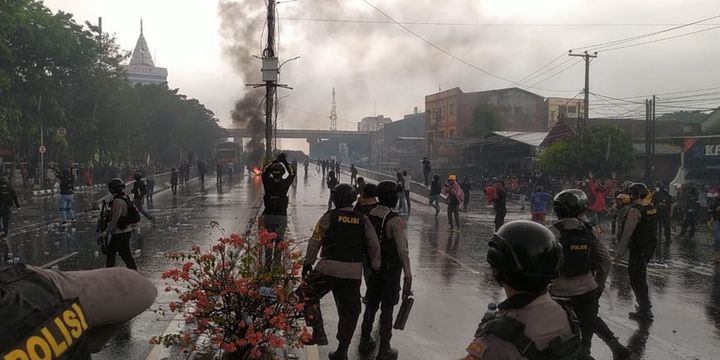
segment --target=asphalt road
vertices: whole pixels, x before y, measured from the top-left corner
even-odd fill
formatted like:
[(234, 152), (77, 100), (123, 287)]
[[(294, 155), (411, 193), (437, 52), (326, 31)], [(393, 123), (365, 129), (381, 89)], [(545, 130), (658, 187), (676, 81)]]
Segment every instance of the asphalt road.
[[(460, 359), (489, 302), (501, 302), (505, 296), (492, 278), (485, 260), (486, 244), (492, 232), (492, 213), (475, 195), (468, 213), (461, 213), (462, 231), (449, 233), (444, 212), (437, 218), (421, 197), (414, 197), (412, 213), (406, 217), (414, 278), (415, 306), (405, 331), (394, 332), (393, 345), (400, 350), (400, 359)], [(627, 319), (627, 312), (633, 309), (633, 299), (624, 265), (614, 267), (601, 303), (601, 315), (620, 338), (647, 359), (717, 359), (720, 352), (720, 268), (711, 263), (711, 240), (705, 231), (691, 241), (676, 240), (672, 243), (668, 268), (653, 268), (650, 272), (650, 285), (656, 320), (649, 328), (639, 328), (637, 323)], [(167, 190), (157, 194), (152, 212), (159, 220), (156, 226), (144, 220), (132, 242), (140, 271), (154, 281), (160, 289), (165, 288), (159, 274), (171, 265), (162, 255), (167, 251), (189, 249), (192, 244), (211, 245), (221, 234), (209, 224), (215, 220), (228, 232), (247, 232), (259, 211), (261, 192), (260, 178), (235, 176), (235, 183), (219, 190), (213, 184), (202, 190), (196, 183), (182, 189), (175, 199)], [(68, 257), (55, 265), (62, 270), (95, 268), (104, 266), (104, 258), (96, 252), (94, 227), (97, 210), (80, 212), (75, 229), (54, 225), (57, 218), (54, 199), (38, 199), (24, 207), (16, 218), (11, 241), (14, 257), (31, 264), (43, 264)], [(125, 326), (95, 359), (146, 359), (153, 349), (146, 340), (167, 330), (172, 319), (152, 311), (171, 301), (162, 291), (155, 306)], [(309, 238), (314, 224), (326, 209), (328, 193), (320, 174), (311, 165), (309, 175), (300, 169), (296, 185), (290, 191), (290, 218), (294, 237), (301, 240)], [(331, 295), (322, 300), (327, 332), (333, 339), (337, 320)], [(609, 349), (598, 339), (594, 339), (593, 354), (597, 359), (611, 359)], [(77, 195), (76, 209), (90, 209), (91, 200), (100, 194)], [(530, 218), (516, 205), (512, 207), (507, 220)], [(337, 344), (331, 338), (331, 344), (320, 349), (321, 359)], [(355, 352), (356, 340), (351, 351), (351, 359), (365, 359)], [(340, 180), (348, 181), (347, 174), (342, 174)]]

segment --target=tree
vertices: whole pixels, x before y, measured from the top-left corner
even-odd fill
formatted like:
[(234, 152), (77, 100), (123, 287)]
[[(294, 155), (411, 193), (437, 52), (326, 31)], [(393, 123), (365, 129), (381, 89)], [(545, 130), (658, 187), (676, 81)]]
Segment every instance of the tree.
[(477, 106), (474, 110), (472, 119), (467, 131), (469, 137), (480, 138), (492, 131), (501, 130), (502, 122), (495, 106), (485, 104)]
[[(0, 114), (0, 147), (13, 153), (15, 160), (37, 163), (40, 132), (44, 127), (44, 143), (47, 148), (46, 161), (55, 161), (65, 166), (72, 162), (94, 162), (97, 158), (102, 164), (144, 161), (148, 154), (166, 164), (178, 162), (182, 152), (191, 152), (209, 157), (221, 133), (215, 116), (198, 101), (181, 95), (177, 89), (168, 89), (166, 85), (156, 86), (131, 86), (120, 63), (128, 58), (128, 53), (121, 50), (115, 39), (88, 23), (81, 25), (74, 21), (71, 14), (60, 11), (54, 14), (38, 0), (0, 0)], [(67, 129), (65, 135), (58, 133), (59, 128)]]
[(590, 171), (606, 176), (613, 172), (623, 173), (629, 170), (632, 165), (633, 154), (632, 139), (625, 131), (616, 126), (604, 125), (590, 131), (581, 141), (577, 138), (556, 142), (542, 152), (539, 164), (541, 170), (546, 173), (563, 174), (574, 176), (583, 176)]
[(683, 110), (661, 115), (656, 119), (659, 121), (676, 121), (680, 122), (684, 124), (698, 124), (702, 122), (707, 116), (707, 114), (699, 110), (695, 111), (688, 111)]

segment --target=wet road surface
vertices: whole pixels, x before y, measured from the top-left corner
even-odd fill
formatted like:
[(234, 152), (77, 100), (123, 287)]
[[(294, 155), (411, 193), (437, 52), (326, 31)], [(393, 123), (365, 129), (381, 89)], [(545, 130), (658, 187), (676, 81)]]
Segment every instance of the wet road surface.
[[(505, 296), (492, 278), (485, 260), (486, 244), (492, 232), (493, 215), (474, 194), (468, 213), (461, 213), (462, 230), (454, 233), (448, 232), (444, 211), (437, 218), (421, 197), (413, 196), (412, 214), (406, 217), (416, 302), (406, 330), (394, 332), (393, 344), (400, 352), (400, 359), (461, 359), (489, 302), (501, 302)], [(706, 232), (699, 232), (693, 241), (682, 241), (676, 237), (670, 248), (668, 268), (651, 268), (649, 280), (656, 321), (648, 327), (641, 327), (626, 316), (634, 307), (625, 266), (621, 264), (614, 266), (601, 302), (600, 314), (618, 336), (646, 359), (717, 359), (720, 352), (720, 269), (711, 262), (711, 240)], [(261, 187), (258, 178), (236, 176), (234, 184), (218, 191), (213, 184), (202, 191), (197, 183), (182, 189), (175, 200), (167, 190), (157, 195), (152, 213), (159, 219), (154, 227), (144, 220), (132, 242), (140, 270), (162, 289), (161, 272), (171, 266), (162, 254), (167, 251), (188, 249), (192, 244), (209, 245), (220, 235), (209, 223), (216, 221), (228, 232), (245, 232), (250, 228), (259, 210)], [(16, 219), (12, 244), (14, 255), (31, 264), (42, 264), (75, 252), (79, 253), (57, 264), (60, 270), (103, 267), (105, 258), (96, 254), (94, 226), (97, 210), (80, 214), (74, 231), (50, 224), (57, 216), (53, 200), (40, 200), (23, 208)], [(311, 165), (309, 175), (300, 169), (296, 185), (290, 189), (290, 215), (292, 236), (300, 240), (309, 239), (315, 222), (327, 208), (328, 191), (320, 174)], [(144, 359), (152, 349), (147, 340), (150, 336), (160, 334), (168, 327), (170, 317), (147, 311), (124, 327), (96, 359)], [(330, 345), (320, 349), (320, 358), (324, 360), (337, 344), (334, 338), (337, 320), (332, 296), (328, 295), (323, 301), (326, 330), (332, 339)], [(592, 351), (596, 359), (611, 359), (609, 349), (595, 337)], [(512, 205), (508, 220), (530, 218), (518, 205)], [(79, 195), (75, 208), (90, 209), (90, 195)], [(351, 359), (369, 359), (375, 356), (362, 357), (355, 351), (359, 335), (359, 328), (351, 349)], [(155, 309), (171, 300), (161, 291)], [(344, 173), (339, 180), (348, 181)]]

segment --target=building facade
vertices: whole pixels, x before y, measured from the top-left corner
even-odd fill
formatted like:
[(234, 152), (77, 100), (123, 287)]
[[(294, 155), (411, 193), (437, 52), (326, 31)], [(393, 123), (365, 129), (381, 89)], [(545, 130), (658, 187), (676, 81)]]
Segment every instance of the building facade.
[(426, 112), (426, 147), (428, 156), (441, 164), (449, 164), (452, 158), (456, 158), (460, 149), (468, 142), (467, 128), (472, 124), (476, 110), (486, 107), (492, 108), (498, 115), (501, 131), (522, 131), (526, 132), (541, 131), (547, 131), (548, 117), (544, 97), (518, 88), (510, 88), (479, 92), (465, 93), (459, 88), (454, 88), (426, 96), (425, 100)]
[(380, 129), (384, 125), (393, 121), (389, 118), (387, 118), (382, 115), (377, 115), (379, 116), (367, 117), (363, 118), (358, 124), (358, 131), (363, 132), (374, 132)]
[(143, 33), (143, 26), (141, 20), (140, 34), (132, 54), (130, 62), (126, 65), (122, 66), (127, 73), (128, 81), (132, 84), (140, 84), (144, 85), (155, 84), (166, 84), (167, 80), (168, 72), (166, 68), (156, 67), (153, 60)]
[(373, 169), (381, 171), (396, 168), (402, 168), (415, 167), (419, 166), (420, 161), (425, 155), (425, 138), (426, 114), (417, 112), (417, 108), (413, 114), (405, 115), (403, 119), (388, 123), (384, 125), (376, 131), (371, 134), (370, 161), (370, 165)]
[(559, 119), (566, 119), (583, 118), (585, 113), (584, 108), (584, 99), (568, 98), (550, 97), (545, 100), (548, 113), (548, 122), (547, 129), (552, 128)]

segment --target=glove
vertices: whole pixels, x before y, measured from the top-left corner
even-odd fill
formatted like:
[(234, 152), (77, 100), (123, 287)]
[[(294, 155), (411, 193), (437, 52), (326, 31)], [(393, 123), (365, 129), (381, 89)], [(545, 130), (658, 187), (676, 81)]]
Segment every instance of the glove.
[(304, 265), (303, 266), (302, 272), (301, 274), (302, 278), (306, 278), (311, 271), (312, 273), (313, 267), (311, 264), (306, 264)]
[(412, 296), (412, 277), (407, 275), (404, 279), (403, 286), (403, 299), (407, 299), (408, 297)]

